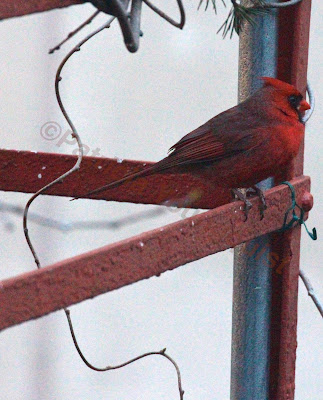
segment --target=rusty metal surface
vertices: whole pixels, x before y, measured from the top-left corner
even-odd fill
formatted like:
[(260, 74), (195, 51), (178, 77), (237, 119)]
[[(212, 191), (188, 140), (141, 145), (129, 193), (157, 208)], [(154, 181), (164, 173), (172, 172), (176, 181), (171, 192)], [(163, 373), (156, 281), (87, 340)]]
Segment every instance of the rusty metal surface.
[[(162, 204), (166, 201), (176, 201), (180, 207), (184, 205), (194, 208), (210, 209), (228, 203), (231, 198), (230, 192), (219, 189), (216, 190), (187, 175), (158, 175), (140, 179), (90, 197), (93, 198), (124, 202), (151, 204)], [(55, 179), (72, 167), (76, 160), (77, 156), (9, 150), (0, 150), (0, 190), (30, 193), (34, 193), (46, 184)], [(129, 173), (135, 171), (140, 170), (153, 163), (138, 161), (125, 160), (121, 163), (115, 159), (92, 157), (84, 157), (80, 170), (69, 177), (62, 183), (56, 185), (48, 191), (48, 194), (57, 196), (80, 197), (91, 190), (112, 181), (119, 179)]]
[[(235, 246), (240, 243), (281, 228), (285, 213), (291, 202), (289, 189), (285, 184), (269, 190), (266, 194), (268, 207), (265, 219), (259, 221), (259, 198), (251, 198), (253, 208), (250, 212), (248, 221), (244, 223), (244, 215), (240, 208), (244, 207), (241, 202), (234, 202), (192, 217), (89, 252), (44, 268), (12, 278), (0, 282), (0, 330), (49, 313), (98, 295), (162, 273), (187, 263)], [(310, 178), (302, 177), (293, 181), (299, 202), (310, 187)], [(270, 268), (281, 271), (282, 266), (273, 259)]]
[(34, 13), (39, 12), (47, 11), (52, 9), (61, 8), (77, 4), (83, 3), (86, 1), (78, 0), (24, 0), (10, 0), (12, 1), (4, 0), (0, 0), (0, 19), (5, 19)]
[[(297, 338), (297, 310), (301, 229), (297, 228), (284, 234), (273, 234), (273, 252), (279, 255), (279, 260), (286, 260), (281, 274), (273, 274), (272, 292), (271, 341), (271, 349), (272, 357), (270, 369), (270, 399), (294, 400), (295, 390), (295, 373)], [(279, 43), (277, 77), (295, 85), (305, 94), (305, 90), (307, 78), (307, 69), (311, 5), (311, 0), (303, 0), (299, 5), (281, 10), (279, 16)], [(303, 174), (304, 145), (302, 145), (298, 156), (286, 172), (286, 180)]]

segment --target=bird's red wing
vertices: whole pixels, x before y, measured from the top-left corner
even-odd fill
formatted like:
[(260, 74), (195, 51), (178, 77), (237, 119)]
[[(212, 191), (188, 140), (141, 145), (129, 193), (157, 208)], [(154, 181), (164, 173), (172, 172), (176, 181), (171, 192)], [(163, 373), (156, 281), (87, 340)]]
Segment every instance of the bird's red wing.
[(228, 132), (216, 132), (209, 126), (203, 126), (185, 136), (181, 140), (171, 147), (169, 156), (154, 164), (151, 168), (154, 172), (163, 171), (173, 167), (203, 163), (214, 162), (234, 156), (240, 153), (248, 153), (263, 144), (263, 138), (259, 135), (257, 130), (252, 130), (244, 132), (235, 131), (233, 135)]
[(176, 158), (184, 160), (190, 160), (193, 162), (208, 161), (213, 160), (218, 157), (224, 154), (224, 144), (218, 140), (210, 128), (204, 132), (197, 135), (193, 132), (186, 136), (173, 146), (170, 150), (171, 152), (169, 158)]
[(224, 144), (217, 140), (211, 128), (207, 128), (204, 132), (199, 131), (198, 134), (194, 131), (187, 135), (171, 147), (169, 156), (154, 165), (154, 169), (158, 170), (162, 170), (183, 165), (212, 161), (224, 155)]
[[(251, 144), (248, 137), (248, 133), (243, 134), (239, 133), (241, 126), (241, 117), (237, 111), (237, 107), (213, 118), (203, 125), (188, 134), (170, 148), (170, 152), (169, 156), (158, 162), (152, 167), (156, 172), (179, 166), (215, 161), (232, 156), (248, 149)], [(227, 123), (227, 113), (231, 118), (231, 123)]]

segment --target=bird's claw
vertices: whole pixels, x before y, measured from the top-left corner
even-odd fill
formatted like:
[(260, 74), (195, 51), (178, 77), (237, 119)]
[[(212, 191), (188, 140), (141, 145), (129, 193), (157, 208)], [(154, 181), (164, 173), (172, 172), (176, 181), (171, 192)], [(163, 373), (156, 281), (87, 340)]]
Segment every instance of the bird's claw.
[(260, 220), (262, 220), (263, 219), (265, 215), (264, 213), (267, 208), (267, 206), (265, 198), (264, 193), (259, 187), (255, 186), (253, 186), (253, 187), (246, 189), (246, 196), (251, 195), (257, 195), (259, 198), (261, 203), (260, 204), (259, 208), (260, 216)]
[(252, 207), (252, 203), (247, 199), (244, 200), (245, 208), (244, 210), (245, 214), (245, 218), (244, 222), (246, 222), (247, 221), (249, 212)]
[(245, 218), (244, 222), (246, 222), (247, 221), (249, 212), (252, 207), (252, 203), (247, 199), (247, 192), (246, 190), (246, 194), (242, 193), (241, 191), (237, 189), (233, 189), (232, 191), (234, 195), (238, 197), (239, 200), (243, 201), (243, 202), (245, 205), (244, 214), (245, 212)]
[(256, 186), (254, 186), (254, 187), (246, 189), (246, 190), (245, 194), (241, 192), (241, 191), (237, 189), (233, 189), (232, 191), (234, 195), (238, 197), (238, 199), (244, 202), (245, 206), (245, 221), (247, 221), (249, 212), (252, 207), (252, 203), (249, 201), (247, 197), (251, 195), (257, 195), (260, 199), (260, 204), (259, 208), (260, 216), (260, 220), (261, 220), (265, 217), (264, 213), (267, 208), (267, 206), (264, 194), (262, 190)]
[(267, 203), (261, 203), (260, 208), (259, 206), (260, 214), (260, 220), (262, 220), (263, 219), (265, 215), (264, 214), (265, 210), (268, 208), (266, 204)]
[(264, 193), (259, 187), (255, 186), (254, 185), (254, 189), (259, 198), (261, 203), (260, 204), (259, 208), (260, 214), (260, 219), (261, 221), (264, 217), (264, 213), (267, 208), (266, 200), (264, 194)]

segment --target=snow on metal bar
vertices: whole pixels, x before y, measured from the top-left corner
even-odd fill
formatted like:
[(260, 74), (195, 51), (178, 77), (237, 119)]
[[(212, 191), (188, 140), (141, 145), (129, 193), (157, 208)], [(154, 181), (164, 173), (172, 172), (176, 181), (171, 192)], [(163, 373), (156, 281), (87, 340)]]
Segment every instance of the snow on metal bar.
[(34, 13), (39, 12), (47, 11), (53, 9), (65, 7), (76, 4), (84, 3), (86, 1), (78, 0), (27, 0), (23, 1), (19, 0), (0, 0), (0, 19), (5, 19)]
[[(35, 271), (12, 278), (0, 282), (0, 329), (2, 329), (30, 320), (101, 294), (162, 273), (190, 262), (229, 248), (256, 237), (281, 228), (285, 213), (291, 203), (290, 190), (285, 184), (266, 191), (267, 208), (265, 218), (260, 222), (258, 208), (260, 199), (256, 198), (251, 199), (253, 206), (248, 219), (245, 223), (240, 200), (186, 219), (95, 250)], [(291, 181), (296, 190), (298, 203), (302, 204), (302, 195), (310, 190), (310, 177), (301, 177)], [(274, 264), (278, 259), (273, 257), (273, 269), (281, 268)]]
[[(229, 202), (231, 198), (229, 191), (219, 190), (214, 190), (187, 175), (159, 175), (139, 179), (123, 185), (118, 188), (106, 191), (91, 197), (92, 198), (124, 202), (151, 204), (162, 204), (168, 201), (172, 204), (176, 203), (180, 207), (211, 209)], [(46, 184), (50, 182), (72, 167), (76, 160), (76, 156), (8, 150), (0, 150), (0, 190), (30, 193), (34, 193)], [(80, 170), (70, 176), (62, 183), (56, 185), (48, 191), (48, 194), (61, 196), (76, 197), (83, 197), (86, 192), (120, 178), (131, 172), (140, 170), (151, 163), (139, 161), (122, 160), (94, 157), (84, 157)]]

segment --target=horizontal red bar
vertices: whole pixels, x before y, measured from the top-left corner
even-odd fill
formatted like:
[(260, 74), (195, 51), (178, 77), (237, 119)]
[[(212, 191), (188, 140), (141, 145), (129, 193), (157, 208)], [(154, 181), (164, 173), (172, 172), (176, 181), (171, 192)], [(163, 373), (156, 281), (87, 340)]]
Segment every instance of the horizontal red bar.
[[(244, 223), (244, 214), (241, 210), (242, 203), (237, 201), (186, 219), (95, 250), (38, 270), (5, 280), (0, 283), (0, 330), (88, 299), (98, 295), (162, 273), (190, 262), (232, 247), (259, 236), (281, 228), (285, 213), (291, 204), (291, 194), (288, 186), (282, 185), (266, 191), (266, 199), (268, 207), (265, 218), (260, 222), (258, 207), (259, 198), (250, 199), (253, 205), (248, 220)], [(299, 204), (305, 191), (310, 191), (310, 177), (301, 177), (292, 181), (297, 193), (297, 200)]]
[(19, 0), (0, 0), (0, 19), (5, 19), (34, 13), (39, 12), (47, 11), (53, 9), (65, 7), (76, 4), (85, 3), (81, 0), (27, 0), (23, 1)]
[[(139, 179), (123, 185), (117, 188), (103, 192), (90, 198), (126, 202), (152, 204), (162, 204), (168, 201), (175, 202), (182, 206), (209, 209), (228, 203), (231, 198), (230, 192), (219, 189), (214, 190), (188, 175), (171, 175), (165, 176), (159, 175)], [(0, 190), (30, 193), (34, 193), (46, 184), (52, 181), (71, 168), (76, 161), (77, 156), (45, 153), (36, 153), (24, 151), (0, 150)], [(143, 169), (147, 165), (153, 164), (148, 162), (125, 160), (121, 162), (115, 159), (92, 157), (84, 157), (80, 170), (72, 174), (62, 184), (57, 184), (46, 193), (52, 195), (74, 197), (86, 197), (84, 194), (109, 182), (119, 179), (129, 173)]]

